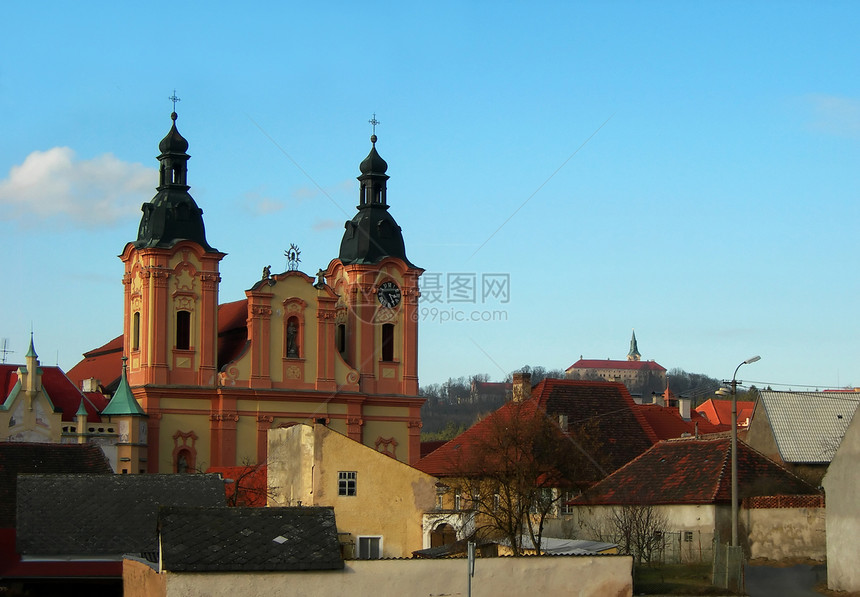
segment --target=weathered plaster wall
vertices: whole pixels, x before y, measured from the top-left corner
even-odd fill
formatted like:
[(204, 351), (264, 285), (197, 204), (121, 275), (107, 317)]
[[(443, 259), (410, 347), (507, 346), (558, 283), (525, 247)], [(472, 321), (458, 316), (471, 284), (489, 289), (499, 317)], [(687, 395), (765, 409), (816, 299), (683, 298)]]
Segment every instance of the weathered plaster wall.
[(798, 558), (807, 558), (820, 561), (826, 560), (825, 513), (824, 508), (754, 508), (742, 510), (740, 515), (742, 528), (741, 532), (748, 531), (749, 558), (764, 558), (776, 561)]
[[(399, 560), (349, 561), (343, 571), (276, 573), (166, 573), (167, 597), (261, 595), (272, 597), (329, 597), (333, 595), (369, 595), (394, 597), (432, 595), (466, 595), (468, 582), (466, 560)], [(477, 559), (475, 575), (471, 580), (473, 597), (576, 595), (582, 597), (632, 597), (632, 558), (624, 556), (553, 556), (548, 557), (498, 558)]]
[[(295, 505), (300, 498), (304, 505), (334, 506), (338, 532), (351, 534), (350, 540), (354, 542), (358, 536), (382, 536), (383, 557), (409, 557), (413, 551), (424, 548), (422, 528), (423, 514), (435, 507), (435, 478), (321, 425), (296, 425), (289, 428), (269, 431), (269, 480), (272, 505)], [(356, 494), (352, 496), (338, 496), (338, 475), (340, 471), (356, 472)]]
[(857, 498), (860, 493), (860, 475), (857, 470), (860, 459), (860, 416), (855, 416), (849, 426), (847, 431), (823, 481), (827, 499), (826, 520), (828, 588), (832, 590), (851, 591), (860, 591), (860, 568), (857, 555), (860, 551), (860, 503)]

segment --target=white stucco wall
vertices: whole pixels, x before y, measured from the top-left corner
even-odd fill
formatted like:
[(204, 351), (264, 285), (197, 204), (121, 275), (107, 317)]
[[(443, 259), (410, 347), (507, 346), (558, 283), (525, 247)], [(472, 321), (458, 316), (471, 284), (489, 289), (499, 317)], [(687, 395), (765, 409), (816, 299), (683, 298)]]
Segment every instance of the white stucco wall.
[(828, 588), (832, 590), (849, 591), (860, 591), (860, 568), (857, 564), (860, 547), (860, 484), (860, 432), (860, 416), (854, 416), (823, 480), (826, 496), (826, 523)]
[[(435, 595), (466, 595), (468, 584), (466, 559), (450, 560), (396, 560), (348, 561), (343, 571), (268, 573), (165, 573), (166, 597), (188, 597), (204, 595), (211, 597), (235, 597), (239, 595), (265, 595), (269, 597), (329, 597), (333, 595), (372, 595), (380, 597), (393, 597)], [(514, 558), (480, 558), (476, 561), (475, 576), (471, 579), (473, 597), (568, 595), (584, 597), (632, 597), (632, 558), (624, 556), (553, 556)]]
[[(662, 560), (668, 562), (692, 562), (707, 561), (712, 559), (714, 530), (716, 525), (717, 509), (714, 505), (655, 505), (655, 509), (666, 516), (667, 523), (664, 529), (664, 546)], [(614, 506), (578, 506), (566, 527), (576, 529), (576, 538), (615, 541), (607, 532), (606, 520)]]

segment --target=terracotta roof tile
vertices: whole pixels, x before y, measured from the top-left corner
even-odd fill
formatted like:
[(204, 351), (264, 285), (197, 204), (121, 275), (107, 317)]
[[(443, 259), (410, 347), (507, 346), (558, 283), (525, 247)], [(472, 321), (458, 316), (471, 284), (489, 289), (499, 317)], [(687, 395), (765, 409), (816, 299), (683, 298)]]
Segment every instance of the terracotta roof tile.
[(690, 420), (686, 421), (682, 418), (678, 409), (673, 407), (665, 407), (656, 404), (638, 405), (634, 407), (641, 412), (656, 435), (661, 440), (673, 439), (688, 436), (692, 436), (716, 433), (727, 430), (727, 427), (714, 425), (698, 412), (692, 410)]
[[(571, 430), (585, 424), (590, 425), (589, 433), (596, 437), (600, 447), (594, 447), (594, 455), (604, 469), (611, 471), (616, 469), (648, 449), (658, 439), (644, 417), (634, 409), (634, 403), (627, 389), (621, 383), (554, 379), (545, 379), (532, 389), (531, 397), (523, 403), (523, 409), (518, 413), (532, 413), (558, 420), (562, 415), (566, 419)], [(429, 474), (440, 477), (453, 476), (463, 470), (454, 463), (462, 463), (471, 451), (475, 451), (497, 427), (510, 417), (516, 403), (508, 402), (492, 414), (420, 460), (415, 467)]]
[[(695, 410), (703, 415), (713, 424), (731, 426), (731, 400), (721, 400), (709, 399), (696, 408)], [(739, 425), (750, 417), (755, 404), (755, 401), (738, 401), (737, 405), (738, 419)]]
[(568, 371), (575, 369), (614, 369), (633, 370), (666, 371), (666, 369), (654, 361), (638, 361), (618, 360), (604, 359), (606, 360), (590, 359), (580, 359), (565, 370)]
[[(690, 439), (660, 442), (649, 450), (591, 488), (570, 503), (577, 504), (619, 505), (628, 504), (706, 504), (731, 502), (730, 438), (713, 439)], [(816, 489), (744, 443), (738, 442), (738, 468), (739, 490), (741, 496), (784, 494), (815, 494)]]

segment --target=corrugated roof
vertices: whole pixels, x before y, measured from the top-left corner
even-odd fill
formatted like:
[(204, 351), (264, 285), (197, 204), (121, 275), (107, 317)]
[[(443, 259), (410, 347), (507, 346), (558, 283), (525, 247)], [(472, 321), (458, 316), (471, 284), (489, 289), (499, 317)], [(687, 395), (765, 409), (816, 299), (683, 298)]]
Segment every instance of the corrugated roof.
[(789, 463), (830, 463), (860, 402), (860, 396), (848, 393), (838, 394), (815, 392), (786, 392), (762, 390), (760, 394), (760, 404), (763, 406), (772, 430), (782, 461)]
[(207, 508), (161, 508), (159, 519), (159, 527), (161, 532), (164, 568), (173, 571), (276, 571), (335, 570), (343, 568), (333, 507)]

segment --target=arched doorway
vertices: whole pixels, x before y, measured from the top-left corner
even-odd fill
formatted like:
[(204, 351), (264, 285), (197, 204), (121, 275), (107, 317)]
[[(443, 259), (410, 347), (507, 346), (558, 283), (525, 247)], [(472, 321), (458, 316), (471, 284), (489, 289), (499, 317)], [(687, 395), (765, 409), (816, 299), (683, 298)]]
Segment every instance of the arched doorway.
[(430, 540), (430, 547), (439, 547), (445, 545), (453, 544), (457, 539), (456, 532), (453, 526), (447, 523), (441, 523), (431, 531)]

